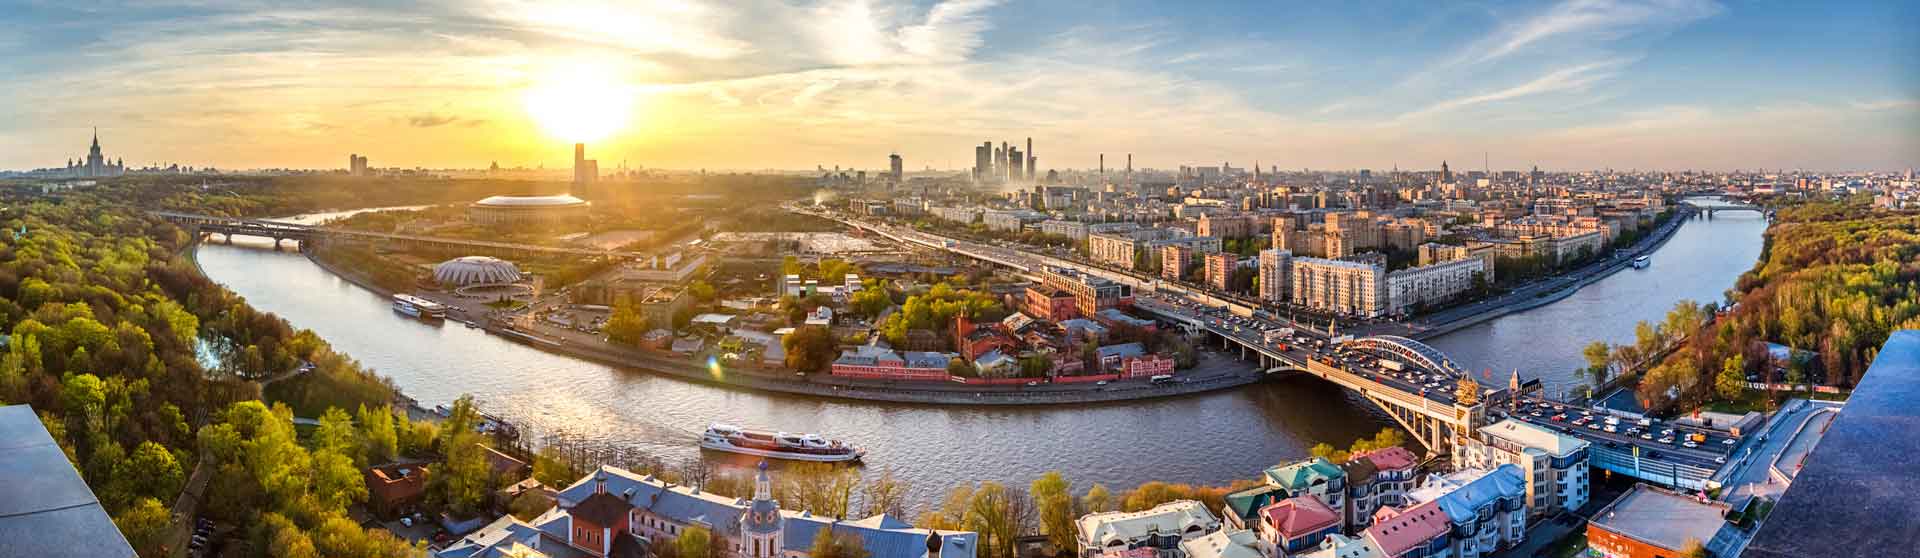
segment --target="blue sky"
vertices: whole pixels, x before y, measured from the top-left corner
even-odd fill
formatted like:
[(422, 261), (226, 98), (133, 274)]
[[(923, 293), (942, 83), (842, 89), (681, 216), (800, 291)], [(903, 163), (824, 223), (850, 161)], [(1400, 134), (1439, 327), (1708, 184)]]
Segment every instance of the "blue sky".
[(84, 152), (89, 125), (100, 125), (108, 152), (135, 164), (177, 162), (235, 167), (341, 167), (348, 152), (368, 154), (376, 165), (479, 167), (488, 163), (564, 165), (571, 153), (551, 129), (529, 116), (526, 91), (548, 86), (563, 67), (593, 74), (582, 87), (618, 94), (581, 101), (587, 117), (618, 118), (618, 131), (591, 146), (604, 168), (620, 161), (669, 168), (880, 167), (891, 150), (904, 154), (911, 169), (968, 165), (973, 143), (1034, 138), (1042, 168), (1090, 168), (1097, 154), (1134, 154), (1140, 166), (1258, 162), (1290, 168), (1434, 168), (1443, 159), (1472, 168), (1485, 156), (1500, 168), (1898, 169), (1920, 164), (1920, 6), (1912, 2), (1799, 2), (1676, 0), (1569, 0), (1554, 2), (1134, 2), (1082, 3), (969, 0), (912, 3), (649, 0), (630, 2), (162, 2), (135, 3), (13, 2), (0, 19), (0, 169), (51, 166)]

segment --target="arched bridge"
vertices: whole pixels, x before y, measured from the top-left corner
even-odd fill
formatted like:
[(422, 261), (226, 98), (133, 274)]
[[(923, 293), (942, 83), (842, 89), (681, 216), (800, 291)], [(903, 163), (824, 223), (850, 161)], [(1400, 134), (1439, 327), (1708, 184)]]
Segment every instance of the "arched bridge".
[(1356, 339), (1349, 344), (1356, 348), (1389, 353), (1408, 360), (1413, 364), (1426, 369), (1446, 373), (1456, 378), (1465, 376), (1465, 372), (1456, 365), (1442, 352), (1435, 348), (1413, 339), (1399, 336), (1383, 335)]
[(512, 257), (529, 255), (575, 257), (606, 257), (632, 259), (646, 257), (645, 253), (535, 245), (504, 242), (399, 234), (321, 227), (254, 219), (233, 218), (166, 211), (149, 211), (153, 215), (201, 234), (212, 233), (229, 237), (239, 235), (274, 239), (278, 248), (280, 241), (293, 240), (305, 247), (310, 241), (338, 238), (368, 242), (446, 250), (454, 250), (503, 257)]

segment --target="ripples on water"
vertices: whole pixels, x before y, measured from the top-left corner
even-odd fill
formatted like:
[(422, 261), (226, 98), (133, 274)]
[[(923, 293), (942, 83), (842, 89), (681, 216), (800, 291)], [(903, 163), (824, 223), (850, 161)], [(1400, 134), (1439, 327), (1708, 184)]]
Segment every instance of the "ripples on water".
[[(201, 246), (197, 257), (208, 275), (243, 296), (257, 308), (279, 314), (298, 327), (313, 329), (338, 349), (393, 380), (410, 396), (432, 406), (471, 392), (484, 409), (520, 423), (530, 436), (558, 433), (592, 442), (631, 448), (672, 461), (700, 454), (693, 441), (708, 422), (723, 421), (764, 428), (818, 432), (867, 447), (867, 475), (886, 469), (910, 483), (915, 500), (929, 503), (954, 484), (996, 480), (1023, 485), (1047, 470), (1061, 470), (1082, 487), (1091, 481), (1122, 488), (1153, 480), (1215, 484), (1251, 477), (1276, 462), (1302, 456), (1317, 442), (1344, 444), (1394, 424), (1376, 409), (1334, 385), (1300, 376), (1225, 392), (1167, 400), (1012, 408), (932, 407), (759, 394), (693, 384), (548, 353), (457, 325), (430, 325), (393, 314), (388, 301), (325, 272), (296, 253), (240, 244)], [(1595, 337), (1631, 338), (1634, 320), (1657, 318), (1680, 297), (1713, 300), (1757, 257), (1761, 220), (1730, 216), (1687, 224), (1657, 256), (1651, 270), (1625, 272), (1586, 288), (1565, 301), (1448, 335), (1432, 342), (1467, 366), (1523, 367), (1522, 375), (1563, 382), (1580, 360), (1579, 347)]]

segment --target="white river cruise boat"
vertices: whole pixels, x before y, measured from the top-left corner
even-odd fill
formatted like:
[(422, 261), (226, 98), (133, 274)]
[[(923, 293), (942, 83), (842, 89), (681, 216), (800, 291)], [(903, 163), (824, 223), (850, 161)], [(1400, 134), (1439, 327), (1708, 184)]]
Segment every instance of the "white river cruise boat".
[(446, 317), (447, 310), (444, 305), (409, 294), (400, 293), (393, 295), (392, 308), (402, 314), (422, 319), (442, 319)]
[(709, 426), (702, 435), (699, 445), (705, 449), (763, 457), (799, 461), (832, 462), (847, 462), (861, 459), (865, 451), (840, 441), (825, 439), (815, 434), (795, 434), (749, 430), (725, 424), (716, 423)]

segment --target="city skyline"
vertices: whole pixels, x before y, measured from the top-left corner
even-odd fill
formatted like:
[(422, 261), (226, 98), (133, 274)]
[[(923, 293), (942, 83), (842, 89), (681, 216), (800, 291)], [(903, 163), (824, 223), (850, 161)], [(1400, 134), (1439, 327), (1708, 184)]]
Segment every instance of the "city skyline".
[(1897, 170), (1913, 166), (1920, 126), (1919, 40), (1901, 30), (1916, 20), (1914, 7), (1888, 2), (1806, 7), (1663, 0), (1644, 2), (1577, 0), (1539, 5), (1348, 7), (1339, 12), (1212, 3), (1199, 10), (1127, 4), (1093, 10), (1035, 3), (957, 0), (908, 6), (845, 2), (801, 6), (676, 3), (630, 9), (578, 4), (226, 9), (198, 6), (27, 7), (0, 20), (18, 33), (0, 44), (17, 78), (0, 87), (0, 168), (20, 170), (61, 166), (97, 125), (130, 167), (169, 163), (226, 168), (339, 168), (349, 152), (368, 156), (375, 167), (484, 168), (488, 163), (566, 168), (570, 139), (532, 104), (561, 84), (605, 107), (573, 107), (575, 120), (604, 116), (619, 121), (588, 146), (600, 159), (666, 168), (888, 169), (888, 153), (903, 156), (905, 169), (968, 170), (980, 141), (1031, 137), (1043, 156), (1034, 170), (1095, 168), (1098, 154), (1135, 154), (1137, 168), (1173, 168), (1188, 164), (1278, 165), (1281, 169), (1430, 169), (1447, 159), (1456, 168), (1541, 169), (1726, 169)]

